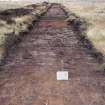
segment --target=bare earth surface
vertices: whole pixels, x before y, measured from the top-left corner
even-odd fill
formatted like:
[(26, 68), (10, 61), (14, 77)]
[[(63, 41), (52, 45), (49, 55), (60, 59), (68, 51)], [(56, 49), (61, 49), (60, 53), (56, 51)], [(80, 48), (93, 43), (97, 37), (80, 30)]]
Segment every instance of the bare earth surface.
[[(42, 18), (34, 27), (32, 31), (25, 37), (24, 37), (22, 42), (15, 48), (12, 48), (9, 52), (9, 54), (6, 60), (6, 64), (3, 67), (3, 71), (0, 71), (0, 105), (105, 105), (105, 75), (103, 75), (103, 71), (100, 69), (98, 64), (96, 60), (86, 53), (86, 49), (79, 46), (77, 37), (78, 35), (72, 30), (72, 26), (68, 26), (66, 22), (65, 23), (66, 16), (64, 12), (60, 6), (58, 5), (53, 5), (46, 14)], [(65, 70), (69, 72), (69, 80), (67, 81), (57, 81), (56, 76), (56, 72), (59, 71), (63, 71), (61, 70)]]

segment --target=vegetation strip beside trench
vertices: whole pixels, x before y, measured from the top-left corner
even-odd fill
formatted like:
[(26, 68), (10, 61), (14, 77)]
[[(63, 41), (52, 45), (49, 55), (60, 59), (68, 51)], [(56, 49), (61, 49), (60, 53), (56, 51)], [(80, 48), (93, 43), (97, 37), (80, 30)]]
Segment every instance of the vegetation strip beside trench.
[(70, 25), (72, 24), (74, 30), (77, 34), (78, 36), (77, 37), (79, 40), (79, 45), (86, 48), (86, 50), (87, 48), (86, 53), (92, 54), (90, 55), (95, 58), (98, 62), (99, 63), (102, 65), (104, 64), (105, 60), (103, 54), (97, 50), (89, 39), (86, 34), (88, 33), (86, 33), (87, 29), (87, 24), (89, 24), (85, 21), (86, 20), (78, 16), (74, 13), (71, 12), (73, 11), (68, 10), (64, 5), (65, 10), (68, 11), (68, 17), (66, 21), (67, 21), (69, 26)]

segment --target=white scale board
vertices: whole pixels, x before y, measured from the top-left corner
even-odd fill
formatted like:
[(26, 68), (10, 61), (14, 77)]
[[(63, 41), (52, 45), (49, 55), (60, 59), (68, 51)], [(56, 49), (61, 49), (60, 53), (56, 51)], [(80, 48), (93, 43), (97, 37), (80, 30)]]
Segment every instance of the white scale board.
[(68, 80), (69, 79), (68, 72), (69, 71), (58, 71), (56, 74), (57, 80)]

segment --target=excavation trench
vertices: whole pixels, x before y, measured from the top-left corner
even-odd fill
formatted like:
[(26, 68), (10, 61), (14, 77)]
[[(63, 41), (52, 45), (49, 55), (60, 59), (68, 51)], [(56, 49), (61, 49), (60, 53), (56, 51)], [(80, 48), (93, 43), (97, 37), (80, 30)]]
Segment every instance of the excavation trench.
[[(66, 21), (64, 20), (67, 18), (66, 14), (62, 8), (61, 5), (53, 5), (48, 11), (45, 15), (43, 15), (39, 22), (38, 22), (27, 36), (22, 39), (22, 42), (15, 47), (16, 48), (12, 47), (9, 51), (8, 57), (6, 58), (6, 62), (4, 66), (2, 67), (3, 69), (0, 73), (0, 103), (2, 103), (2, 105), (105, 105), (105, 75), (104, 77), (103, 72), (99, 67), (97, 61), (88, 54), (86, 52), (87, 49), (80, 47), (78, 43), (79, 43), (77, 36), (78, 36), (73, 30), (72, 25), (68, 26)], [(56, 78), (56, 72), (59, 71), (64, 71), (68, 71), (69, 75), (69, 80), (65, 81), (58, 81)]]

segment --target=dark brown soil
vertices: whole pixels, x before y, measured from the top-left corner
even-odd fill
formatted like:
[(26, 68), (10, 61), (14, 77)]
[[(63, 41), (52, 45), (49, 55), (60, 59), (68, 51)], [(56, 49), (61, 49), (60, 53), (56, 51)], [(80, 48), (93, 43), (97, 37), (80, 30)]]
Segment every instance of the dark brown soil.
[(26, 15), (32, 12), (32, 9), (27, 9), (29, 8), (25, 9), (27, 8), (19, 8), (17, 9), (11, 9), (3, 11), (0, 12), (0, 17), (3, 17), (1, 16), (5, 17), (6, 16), (13, 17)]
[[(65, 20), (67, 18), (66, 17), (64, 12), (59, 5), (53, 5), (50, 9), (41, 19), (34, 27), (32, 31), (27, 35), (23, 39), (21, 43), (14, 47), (12, 47), (9, 51), (8, 57), (6, 59), (6, 63), (3, 67), (3, 69), (0, 73), (0, 105), (105, 105), (105, 76), (103, 70), (100, 69), (98, 64), (96, 60), (86, 53), (87, 49), (79, 46), (79, 42), (77, 37), (78, 35), (73, 31), (72, 26), (68, 26)], [(59, 71), (63, 71), (61, 70), (65, 70), (69, 72), (69, 80), (67, 81), (57, 81), (56, 76), (56, 72)]]

